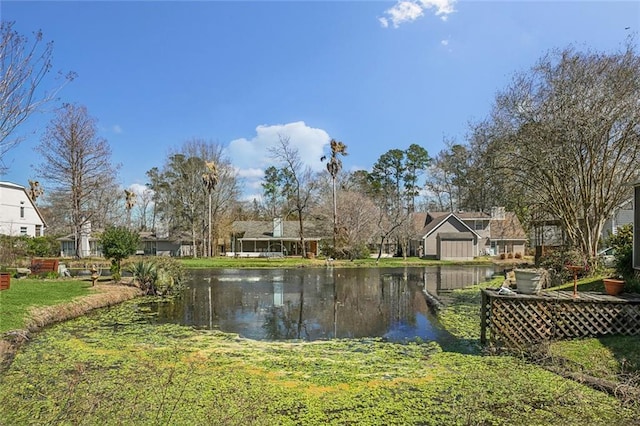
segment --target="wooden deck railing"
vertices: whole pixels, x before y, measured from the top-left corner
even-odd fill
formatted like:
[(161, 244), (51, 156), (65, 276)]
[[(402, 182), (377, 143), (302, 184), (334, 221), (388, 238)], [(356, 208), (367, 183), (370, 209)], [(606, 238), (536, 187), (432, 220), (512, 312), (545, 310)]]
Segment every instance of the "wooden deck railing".
[(577, 297), (573, 298), (573, 292), (561, 291), (544, 292), (539, 295), (500, 295), (494, 290), (482, 290), (481, 321), (481, 343), (491, 342), (509, 346), (518, 346), (537, 343), (541, 341), (580, 337), (610, 335), (640, 335), (640, 294), (625, 294), (614, 296), (592, 292), (579, 292)]

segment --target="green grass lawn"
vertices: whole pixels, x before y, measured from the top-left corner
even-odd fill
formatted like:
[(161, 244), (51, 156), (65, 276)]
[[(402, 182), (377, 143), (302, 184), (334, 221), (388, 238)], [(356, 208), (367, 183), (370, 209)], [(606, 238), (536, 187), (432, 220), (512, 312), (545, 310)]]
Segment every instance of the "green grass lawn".
[(93, 292), (90, 281), (75, 280), (17, 279), (11, 278), (10, 289), (0, 291), (0, 334), (10, 330), (23, 329), (26, 324), (26, 316), (30, 307), (49, 306), (67, 302), (77, 297), (87, 295)]

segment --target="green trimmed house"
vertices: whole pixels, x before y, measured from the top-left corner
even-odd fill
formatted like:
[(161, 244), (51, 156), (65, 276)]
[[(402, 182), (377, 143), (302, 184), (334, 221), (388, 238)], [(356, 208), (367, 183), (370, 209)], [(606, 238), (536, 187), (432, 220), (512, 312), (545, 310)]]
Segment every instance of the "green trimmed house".
[[(244, 257), (273, 257), (302, 255), (302, 249), (298, 221), (288, 221), (280, 219), (275, 219), (271, 221), (235, 221), (232, 226), (231, 243), (227, 256)], [(313, 222), (304, 221), (304, 242), (306, 253), (310, 256), (318, 256), (320, 252), (320, 242), (324, 237)]]

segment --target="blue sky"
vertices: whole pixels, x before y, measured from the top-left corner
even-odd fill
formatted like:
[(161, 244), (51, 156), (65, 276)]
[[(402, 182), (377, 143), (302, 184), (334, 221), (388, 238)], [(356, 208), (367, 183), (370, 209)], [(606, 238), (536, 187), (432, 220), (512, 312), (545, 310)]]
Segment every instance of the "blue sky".
[(17, 132), (27, 139), (3, 159), (9, 170), (1, 179), (24, 185), (38, 175), (31, 165), (38, 164), (33, 151), (53, 115), (51, 110), (65, 102), (85, 105), (112, 148), (114, 162), (123, 164), (118, 181), (124, 187), (147, 182), (145, 172), (154, 166), (161, 167), (169, 151), (194, 138), (220, 142), (243, 179), (246, 196), (259, 193), (259, 180), (265, 167), (273, 163), (266, 152), (283, 135), (289, 136), (309, 165), (321, 170), (320, 158), (332, 137), (346, 143), (349, 155), (343, 159), (345, 169), (369, 169), (380, 155), (393, 148), (405, 149), (412, 143), (423, 145), (433, 157), (444, 147), (444, 138), (464, 141), (469, 122), (487, 117), (496, 93), (507, 86), (514, 72), (528, 69), (549, 50), (570, 45), (610, 52), (621, 48), (626, 38), (640, 29), (640, 2), (634, 1), (464, 1), (436, 0), (386, 1), (118, 1), (0, 1), (1, 19), (15, 22), (15, 28), (24, 35), (41, 29), (45, 39), (54, 41), (53, 70), (48, 83), (52, 83), (55, 71), (75, 71), (79, 76), (59, 93), (59, 102), (32, 118)]

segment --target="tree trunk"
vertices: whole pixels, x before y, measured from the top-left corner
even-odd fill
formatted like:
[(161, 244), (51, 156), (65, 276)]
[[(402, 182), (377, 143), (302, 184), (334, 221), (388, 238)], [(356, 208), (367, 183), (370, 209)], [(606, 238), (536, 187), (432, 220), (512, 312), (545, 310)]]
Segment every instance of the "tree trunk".
[(306, 249), (304, 235), (304, 229), (303, 220), (301, 212), (297, 212), (299, 213), (299, 230), (300, 236), (301, 248), (302, 258), (306, 258), (307, 254)]

